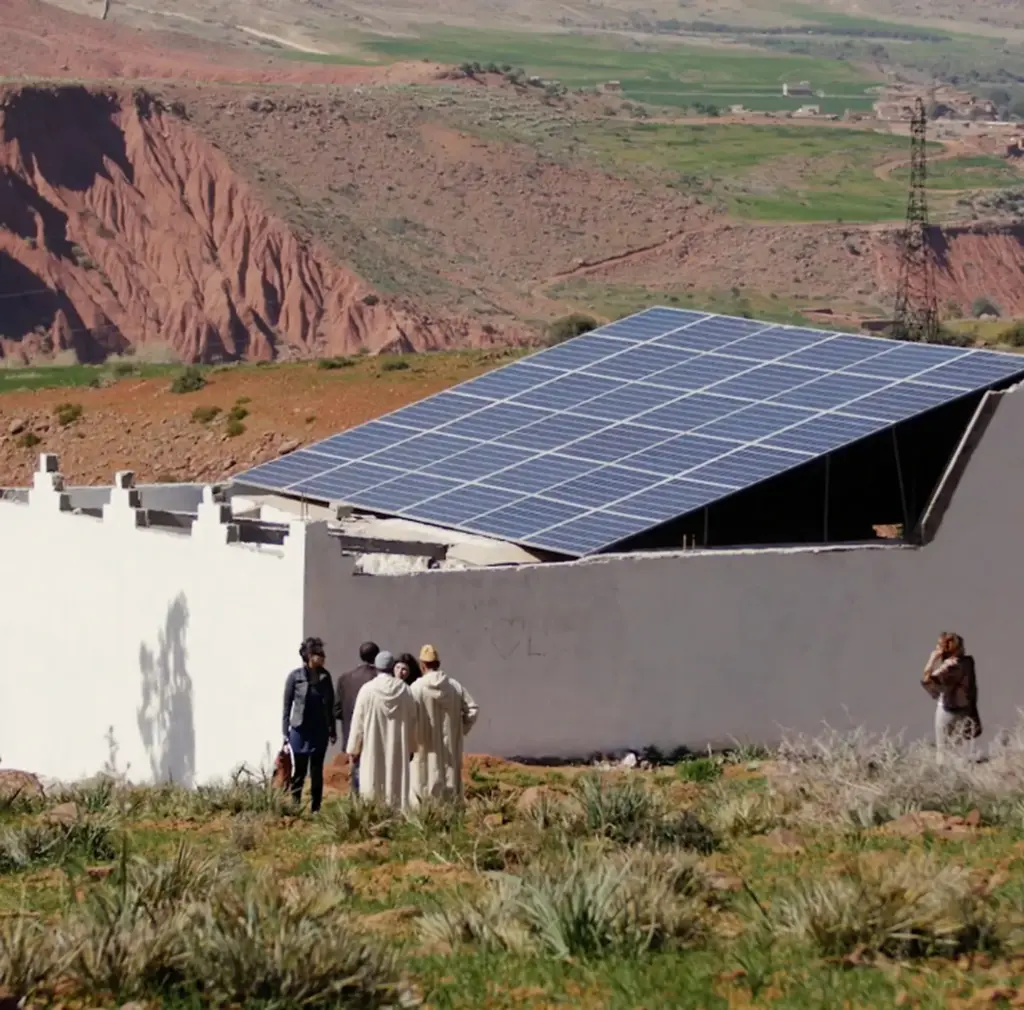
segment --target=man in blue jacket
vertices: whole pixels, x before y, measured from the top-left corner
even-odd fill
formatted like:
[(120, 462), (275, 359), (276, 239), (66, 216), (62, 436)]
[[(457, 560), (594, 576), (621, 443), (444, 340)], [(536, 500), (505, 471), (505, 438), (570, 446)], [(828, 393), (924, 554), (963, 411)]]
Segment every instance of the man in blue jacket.
[(331, 677), (325, 667), (325, 651), (321, 638), (311, 637), (302, 642), (299, 651), (303, 666), (291, 672), (286, 679), (283, 712), (283, 733), (293, 755), (292, 795), (296, 804), (300, 803), (307, 770), (310, 776), (311, 794), (311, 809), (314, 814), (320, 809), (323, 790), (323, 766), (328, 745), (336, 741), (334, 710), (334, 691)]

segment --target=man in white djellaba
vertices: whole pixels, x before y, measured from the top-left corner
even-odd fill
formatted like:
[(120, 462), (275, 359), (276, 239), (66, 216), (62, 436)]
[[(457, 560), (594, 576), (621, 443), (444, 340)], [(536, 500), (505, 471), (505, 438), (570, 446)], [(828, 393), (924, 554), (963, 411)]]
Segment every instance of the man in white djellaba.
[(427, 800), (459, 800), (463, 797), (462, 766), (464, 737), (472, 728), (478, 717), (478, 707), (469, 693), (460, 683), (443, 672), (437, 651), (432, 645), (423, 645), (419, 658), (424, 674), (411, 687), (418, 709), (417, 743), (412, 762), (411, 804), (415, 806)]
[(390, 652), (380, 651), (374, 661), (377, 675), (360, 689), (356, 699), (346, 751), (351, 757), (359, 759), (359, 793), (362, 798), (379, 800), (401, 811), (407, 810), (410, 802), (410, 759), (416, 749), (418, 716), (417, 705), (408, 687), (393, 675), (394, 659)]

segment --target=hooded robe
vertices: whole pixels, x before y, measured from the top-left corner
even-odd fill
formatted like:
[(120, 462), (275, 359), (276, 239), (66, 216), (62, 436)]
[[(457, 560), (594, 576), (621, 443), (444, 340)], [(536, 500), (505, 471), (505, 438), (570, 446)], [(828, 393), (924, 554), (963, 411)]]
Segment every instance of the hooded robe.
[(359, 791), (362, 798), (380, 800), (400, 810), (408, 809), (410, 793), (410, 759), (416, 744), (417, 711), (416, 704), (409, 690), (403, 682), (386, 673), (381, 673), (361, 688), (356, 699), (346, 750), (351, 755), (360, 756), (359, 777)]
[(419, 720), (417, 748), (412, 762), (412, 802), (414, 806), (428, 799), (461, 799), (463, 792), (462, 773), (463, 741), (478, 717), (478, 706), (459, 682), (447, 676), (440, 670), (428, 670), (413, 685), (411, 692), (417, 703)]

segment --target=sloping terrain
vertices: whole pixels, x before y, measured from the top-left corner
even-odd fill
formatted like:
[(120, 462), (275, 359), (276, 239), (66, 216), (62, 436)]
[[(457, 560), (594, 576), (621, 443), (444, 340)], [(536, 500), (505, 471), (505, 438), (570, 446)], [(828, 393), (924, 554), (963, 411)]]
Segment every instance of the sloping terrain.
[(100, 20), (103, 0), (71, 5), (79, 10), (67, 10), (36, 0), (0, 0), (0, 17), (4, 46), (3, 77), (14, 79), (34, 76), (83, 80), (126, 80), (171, 79), (201, 81), (326, 84), (415, 83), (434, 80), (446, 70), (433, 63), (397, 64), (384, 68), (293, 63), (273, 55), (274, 50), (241, 35), (229, 46), (196, 37), (193, 30), (202, 26), (202, 18), (179, 17), (163, 24), (178, 31), (156, 31)]
[(165, 350), (182, 359), (206, 361), (303, 357), (382, 349), (423, 350), (488, 339), (477, 324), (416, 313), (400, 302), (383, 303), (368, 284), (337, 264), (270, 214), (222, 155), (196, 134), (182, 118), (146, 93), (93, 92), (77, 86), (8, 90), (0, 103), (0, 346), (5, 356), (33, 357), (72, 349), (81, 362), (144, 346)]

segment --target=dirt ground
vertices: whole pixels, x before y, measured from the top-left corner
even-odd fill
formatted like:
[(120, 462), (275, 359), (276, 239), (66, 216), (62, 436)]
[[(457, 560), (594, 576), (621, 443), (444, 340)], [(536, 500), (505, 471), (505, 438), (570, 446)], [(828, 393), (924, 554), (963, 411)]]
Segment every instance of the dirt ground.
[[(239, 470), (278, 455), (281, 448), (311, 441), (366, 421), (469, 378), (496, 363), (485, 354), (457, 355), (425, 356), (407, 370), (385, 372), (369, 358), (350, 368), (327, 371), (308, 365), (229, 368), (209, 374), (207, 387), (190, 395), (170, 393), (170, 377), (146, 380), (125, 378), (106, 388), (71, 388), (13, 392), (0, 396), (0, 487), (28, 485), (39, 452), (58, 452), (64, 477), (73, 484), (110, 484), (117, 470), (135, 470), (140, 482), (160, 480), (219, 480)], [(240, 398), (246, 402), (245, 432), (234, 437), (227, 436), (224, 416)], [(55, 408), (62, 403), (81, 404), (82, 417), (62, 428), (55, 417)], [(203, 407), (219, 407), (222, 415), (206, 425), (192, 420), (193, 410)], [(41, 440), (37, 445), (24, 446), (24, 435), (31, 433)]]

